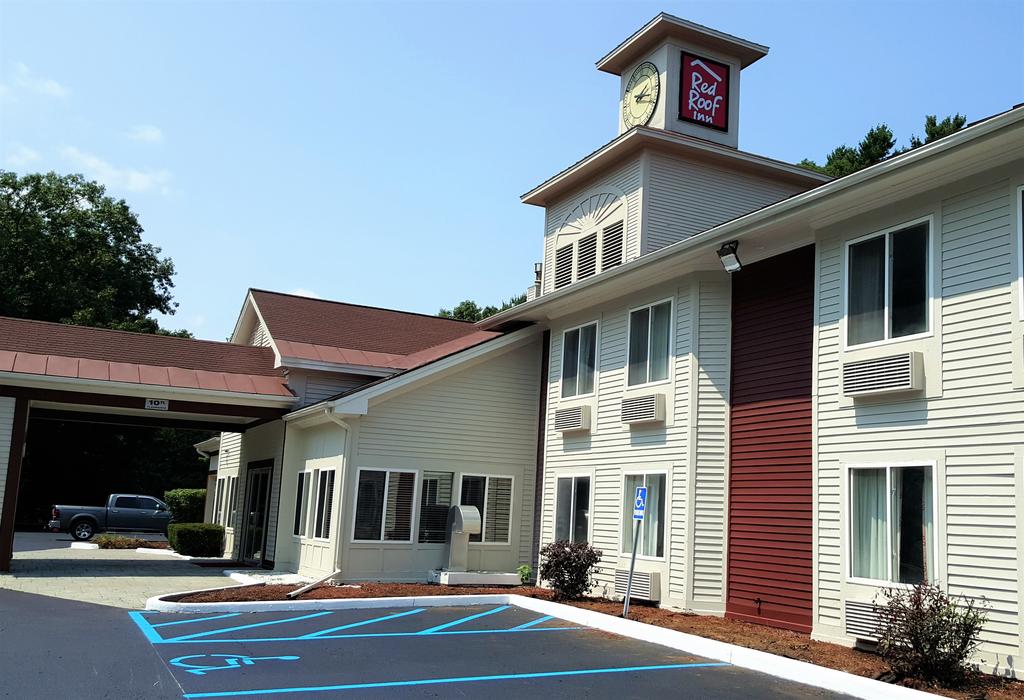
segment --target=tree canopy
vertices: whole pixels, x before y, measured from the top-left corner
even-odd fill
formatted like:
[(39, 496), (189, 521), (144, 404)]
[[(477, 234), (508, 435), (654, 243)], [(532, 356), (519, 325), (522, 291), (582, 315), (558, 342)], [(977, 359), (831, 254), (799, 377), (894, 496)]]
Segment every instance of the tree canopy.
[[(177, 305), (172, 300), (174, 266), (170, 258), (160, 257), (161, 249), (142, 240), (143, 228), (126, 202), (106, 195), (104, 186), (78, 175), (62, 175), (55, 173), (19, 175), (0, 169), (0, 315), (150, 333), (163, 332), (150, 313), (173, 314)], [(174, 334), (189, 335), (185, 330)]]
[(800, 166), (835, 177), (845, 176), (880, 162), (888, 158), (919, 147), (960, 130), (966, 123), (966, 116), (957, 114), (939, 121), (935, 115), (928, 115), (925, 119), (925, 136), (923, 140), (915, 135), (911, 135), (909, 148), (895, 149), (896, 141), (892, 130), (883, 123), (871, 128), (855, 148), (842, 144), (829, 153), (823, 166), (810, 159), (800, 160)]
[(517, 305), (526, 301), (526, 295), (522, 294), (513, 297), (503, 303), (498, 307), (491, 305), (481, 307), (475, 302), (471, 300), (464, 300), (452, 309), (441, 309), (438, 314), (439, 317), (465, 321), (476, 322)]

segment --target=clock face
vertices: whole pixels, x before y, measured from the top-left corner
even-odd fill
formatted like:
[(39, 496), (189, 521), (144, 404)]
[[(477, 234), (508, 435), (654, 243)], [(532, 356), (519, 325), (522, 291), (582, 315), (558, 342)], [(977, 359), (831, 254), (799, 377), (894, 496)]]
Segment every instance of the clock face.
[(637, 67), (632, 74), (626, 86), (622, 105), (624, 125), (628, 128), (647, 124), (653, 115), (658, 99), (660, 88), (660, 79), (658, 70), (655, 65), (650, 62), (644, 62)]

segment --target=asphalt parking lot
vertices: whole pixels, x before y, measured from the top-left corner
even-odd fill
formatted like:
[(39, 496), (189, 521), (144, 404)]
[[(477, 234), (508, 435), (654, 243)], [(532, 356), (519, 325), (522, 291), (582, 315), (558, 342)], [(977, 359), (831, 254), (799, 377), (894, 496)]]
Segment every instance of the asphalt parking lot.
[(836, 698), (840, 696), (661, 647), (611, 635), (509, 605), (468, 607), (408, 608), (259, 613), (181, 614), (129, 612), (138, 629), (138, 641), (151, 644), (187, 698), (278, 697), (329, 697), (333, 696), (394, 698), (461, 697), (515, 698), (530, 695), (544, 697)]

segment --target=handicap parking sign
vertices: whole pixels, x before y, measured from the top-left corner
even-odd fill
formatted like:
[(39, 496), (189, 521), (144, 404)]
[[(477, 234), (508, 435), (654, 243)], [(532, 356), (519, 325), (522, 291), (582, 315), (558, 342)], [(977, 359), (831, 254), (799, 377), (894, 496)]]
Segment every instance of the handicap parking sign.
[(643, 520), (646, 506), (647, 494), (647, 486), (638, 486), (635, 493), (633, 517), (634, 520)]

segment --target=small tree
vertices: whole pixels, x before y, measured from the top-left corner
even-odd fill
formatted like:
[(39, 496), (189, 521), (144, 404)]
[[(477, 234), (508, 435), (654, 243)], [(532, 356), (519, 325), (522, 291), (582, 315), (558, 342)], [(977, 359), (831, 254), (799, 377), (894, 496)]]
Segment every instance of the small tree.
[(952, 687), (960, 686), (972, 672), (969, 662), (979, 643), (979, 635), (987, 617), (976, 600), (960, 596), (950, 596), (937, 585), (922, 583), (909, 589), (891, 588), (883, 591), (884, 604), (879, 608), (878, 651), (897, 675)]
[(553, 590), (555, 600), (576, 600), (586, 594), (594, 586), (593, 568), (601, 559), (603, 553), (585, 542), (574, 543), (567, 541), (557, 541), (544, 546), (540, 552), (541, 560), (540, 577), (550, 582)]
[(165, 491), (164, 498), (171, 512), (174, 521), (178, 523), (201, 523), (204, 519), (206, 489), (194, 489), (181, 488)]

